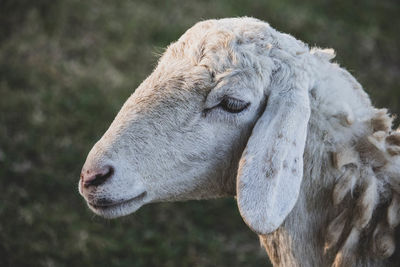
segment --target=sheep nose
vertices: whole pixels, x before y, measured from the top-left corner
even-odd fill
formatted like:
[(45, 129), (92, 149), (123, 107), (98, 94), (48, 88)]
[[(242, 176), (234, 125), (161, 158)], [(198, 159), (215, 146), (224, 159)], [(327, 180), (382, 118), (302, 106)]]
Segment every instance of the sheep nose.
[(115, 169), (111, 166), (107, 165), (98, 169), (88, 170), (83, 170), (81, 174), (81, 180), (84, 187), (87, 188), (91, 186), (98, 186), (102, 184), (113, 175)]

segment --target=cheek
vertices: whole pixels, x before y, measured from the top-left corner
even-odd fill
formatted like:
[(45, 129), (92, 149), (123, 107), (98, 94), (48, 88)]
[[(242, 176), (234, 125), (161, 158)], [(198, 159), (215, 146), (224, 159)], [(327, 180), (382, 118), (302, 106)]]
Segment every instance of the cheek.
[(216, 125), (214, 129), (208, 131), (209, 135), (203, 143), (197, 142), (192, 145), (197, 149), (197, 160), (202, 168), (211, 175), (218, 175), (222, 172), (226, 173), (228, 171), (233, 168), (240, 157), (244, 148), (246, 138), (238, 128), (229, 126), (229, 127), (222, 125)]

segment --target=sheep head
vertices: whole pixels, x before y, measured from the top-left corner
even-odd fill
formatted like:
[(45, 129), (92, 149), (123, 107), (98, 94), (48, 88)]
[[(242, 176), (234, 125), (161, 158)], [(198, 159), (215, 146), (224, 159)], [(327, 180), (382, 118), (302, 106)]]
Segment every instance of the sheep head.
[(107, 131), (91, 150), (83, 167), (79, 189), (93, 211), (102, 216), (111, 218), (126, 215), (151, 202), (214, 198), (237, 194), (239, 208), (244, 219), (251, 228), (258, 233), (269, 233), (279, 226), (296, 202), (303, 173), (303, 155), (310, 109), (308, 93), (312, 83), (307, 66), (308, 48), (291, 36), (277, 32), (264, 22), (249, 18), (202, 21), (186, 32), (177, 42), (170, 45), (162, 57), (153, 73), (146, 79), (126, 102)]

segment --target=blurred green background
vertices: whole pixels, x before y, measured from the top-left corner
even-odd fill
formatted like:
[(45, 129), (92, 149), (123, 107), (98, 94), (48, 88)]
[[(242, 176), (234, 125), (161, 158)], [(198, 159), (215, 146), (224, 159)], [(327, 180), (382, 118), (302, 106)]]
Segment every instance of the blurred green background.
[(249, 15), (268, 21), (275, 28), (289, 33), (311, 45), (336, 48), (338, 61), (358, 78), (377, 106), (389, 108), (391, 112), (400, 114), (400, 15), (400, 3), (396, 0), (332, 1), (245, 0), (202, 1), (198, 0), (164, 1), (35, 0), (0, 0), (0, 266), (268, 266), (268, 259), (257, 238), (243, 223), (233, 199), (179, 203), (165, 203), (146, 206), (133, 215), (117, 220), (106, 220), (93, 216), (78, 193), (77, 186), (80, 169), (90, 148), (105, 131), (125, 100), (151, 71), (162, 48), (178, 38), (188, 28), (201, 19)]

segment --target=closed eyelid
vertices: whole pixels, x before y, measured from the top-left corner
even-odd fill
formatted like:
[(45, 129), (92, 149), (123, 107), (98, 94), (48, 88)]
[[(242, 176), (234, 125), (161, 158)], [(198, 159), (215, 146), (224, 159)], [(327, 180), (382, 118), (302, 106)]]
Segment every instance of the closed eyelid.
[(204, 114), (206, 114), (210, 111), (214, 109), (219, 107), (224, 110), (231, 113), (238, 113), (243, 111), (249, 107), (251, 103), (234, 97), (230, 97), (225, 95), (221, 97), (218, 101), (216, 101), (214, 105), (210, 107), (204, 109)]

